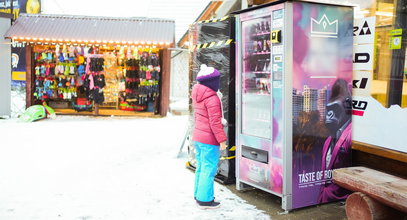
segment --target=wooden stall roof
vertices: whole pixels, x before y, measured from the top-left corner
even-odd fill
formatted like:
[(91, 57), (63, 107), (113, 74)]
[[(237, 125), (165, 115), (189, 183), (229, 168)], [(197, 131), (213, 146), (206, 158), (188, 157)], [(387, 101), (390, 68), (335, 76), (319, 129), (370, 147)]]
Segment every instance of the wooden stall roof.
[(12, 26), (6, 33), (4, 37), (9, 38), (17, 38), (17, 40), (32, 40), (69, 41), (93, 42), (97, 43), (118, 42), (135, 42), (152, 43), (168, 45), (174, 45), (175, 39), (175, 20), (152, 18), (136, 18), (132, 17), (128, 18), (89, 16), (65, 15), (29, 14), (21, 14)]

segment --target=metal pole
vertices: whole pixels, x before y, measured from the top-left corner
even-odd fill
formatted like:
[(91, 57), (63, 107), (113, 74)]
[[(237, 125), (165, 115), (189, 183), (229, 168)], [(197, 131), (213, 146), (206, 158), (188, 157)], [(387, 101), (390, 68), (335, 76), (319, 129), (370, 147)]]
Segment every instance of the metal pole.
[(390, 77), (387, 90), (388, 99), (387, 102), (388, 108), (392, 105), (400, 105), (401, 107), (404, 74), (405, 56), (406, 52), (407, 36), (407, 0), (398, 0), (395, 12), (394, 29), (403, 29), (402, 38), (402, 44), (401, 49), (394, 49), (392, 52), (392, 57)]

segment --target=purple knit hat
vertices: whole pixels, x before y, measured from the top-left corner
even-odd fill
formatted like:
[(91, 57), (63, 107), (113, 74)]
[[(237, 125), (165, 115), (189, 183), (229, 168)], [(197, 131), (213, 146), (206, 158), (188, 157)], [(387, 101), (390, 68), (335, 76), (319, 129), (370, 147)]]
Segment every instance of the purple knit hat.
[(220, 72), (216, 69), (212, 67), (208, 67), (207, 65), (203, 64), (202, 64), (199, 71), (197, 76), (197, 80), (199, 83), (208, 87), (216, 92), (219, 90), (220, 84)]

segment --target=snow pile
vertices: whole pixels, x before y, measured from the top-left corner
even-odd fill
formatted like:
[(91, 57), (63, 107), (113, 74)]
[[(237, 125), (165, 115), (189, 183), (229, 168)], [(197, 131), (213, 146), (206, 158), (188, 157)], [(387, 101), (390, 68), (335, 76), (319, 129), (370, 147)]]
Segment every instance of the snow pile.
[(250, 205), (219, 184), (215, 185), (216, 197), (223, 203), (219, 210), (201, 210), (197, 208), (193, 199), (193, 186), (194, 174), (185, 168), (185, 158), (177, 159), (176, 155), (179, 149), (180, 140), (183, 136), (182, 132), (188, 120), (187, 116), (170, 117), (158, 119), (126, 118), (117, 117), (109, 118), (60, 116), (55, 120), (47, 120), (31, 123), (18, 123), (14, 120), (4, 120), (0, 122), (0, 220), (17, 219), (86, 219), (90, 220), (99, 219), (119, 220), (152, 219), (270, 219), (263, 212)]

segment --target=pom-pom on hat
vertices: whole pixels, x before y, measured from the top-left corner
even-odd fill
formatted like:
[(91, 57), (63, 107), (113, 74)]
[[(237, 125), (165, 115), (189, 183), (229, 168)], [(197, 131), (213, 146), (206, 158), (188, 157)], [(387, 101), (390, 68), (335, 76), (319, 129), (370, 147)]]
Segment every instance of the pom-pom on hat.
[(208, 87), (215, 91), (215, 92), (219, 90), (220, 78), (220, 72), (216, 69), (212, 67), (208, 67), (207, 65), (203, 64), (202, 64), (200, 68), (200, 70), (197, 75), (197, 80), (199, 83)]

